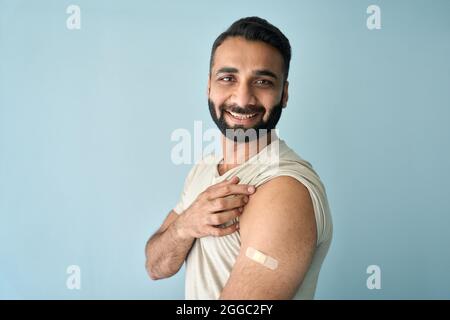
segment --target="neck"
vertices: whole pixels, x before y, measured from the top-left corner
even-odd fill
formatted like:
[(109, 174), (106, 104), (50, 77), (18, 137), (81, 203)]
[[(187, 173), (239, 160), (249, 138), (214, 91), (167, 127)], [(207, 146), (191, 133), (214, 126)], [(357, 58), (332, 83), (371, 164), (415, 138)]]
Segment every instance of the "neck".
[(235, 142), (229, 139), (222, 135), (222, 148), (223, 158), (222, 163), (219, 164), (217, 169), (220, 175), (221, 175), (245, 162), (250, 158), (257, 154), (272, 142), (278, 139), (275, 129), (253, 141), (247, 142)]

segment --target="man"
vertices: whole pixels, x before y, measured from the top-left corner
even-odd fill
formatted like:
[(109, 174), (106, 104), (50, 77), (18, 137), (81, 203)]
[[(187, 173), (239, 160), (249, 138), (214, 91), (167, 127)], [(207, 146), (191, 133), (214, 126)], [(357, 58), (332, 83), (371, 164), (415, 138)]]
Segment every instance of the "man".
[[(187, 176), (180, 202), (169, 214), (158, 231), (149, 240), (146, 247), (146, 269), (153, 280), (174, 276), (186, 260), (186, 299), (313, 299), (319, 272), (332, 238), (332, 224), (324, 186), (308, 161), (302, 159), (277, 136), (275, 128), (288, 100), (288, 75), (291, 52), (289, 41), (277, 28), (258, 16), (238, 20), (216, 39), (212, 48), (207, 92), (210, 113), (222, 134), (222, 155), (210, 154), (195, 165)], [(244, 155), (235, 155), (238, 148), (244, 148)], [(276, 149), (276, 162), (270, 155)]]

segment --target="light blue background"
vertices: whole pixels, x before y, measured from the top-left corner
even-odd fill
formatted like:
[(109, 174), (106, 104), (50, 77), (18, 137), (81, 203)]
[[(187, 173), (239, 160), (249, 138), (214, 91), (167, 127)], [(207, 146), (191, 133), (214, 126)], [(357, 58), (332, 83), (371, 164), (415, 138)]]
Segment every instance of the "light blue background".
[[(170, 158), (172, 131), (179, 127), (193, 131), (194, 120), (204, 120), (205, 129), (214, 127), (207, 110), (205, 95), (210, 48), (216, 36), (238, 18), (251, 15), (261, 16), (278, 26), (290, 39), (293, 51), (290, 75), (290, 101), (279, 123), (280, 134), (297, 153), (312, 163), (326, 186), (334, 220), (334, 241), (323, 267), (316, 295), (317, 299), (450, 298), (450, 187), (450, 131), (448, 123), (450, 118), (450, 1), (418, 1), (210, 1), (0, 1), (0, 298), (59, 298), (63, 299), (104, 298), (170, 299), (184, 297), (184, 271), (172, 278), (155, 282), (147, 277), (144, 267), (144, 244), (177, 202), (189, 165), (174, 166)], [(382, 30), (369, 31), (366, 26), (366, 9), (371, 3), (381, 6)], [(81, 266), (82, 287), (79, 291), (66, 289), (66, 267), (73, 264)], [(81, 6), (81, 30), (71, 31), (66, 28), (66, 9), (71, 3)], [(366, 268), (372, 264), (380, 265), (382, 273), (382, 290), (368, 290)]]

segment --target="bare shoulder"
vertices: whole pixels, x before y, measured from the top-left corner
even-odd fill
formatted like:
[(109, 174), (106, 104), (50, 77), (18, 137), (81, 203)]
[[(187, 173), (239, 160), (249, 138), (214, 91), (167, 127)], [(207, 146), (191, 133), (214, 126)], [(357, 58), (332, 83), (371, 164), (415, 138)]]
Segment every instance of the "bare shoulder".
[[(222, 293), (222, 298), (259, 299), (291, 299), (302, 282), (312, 260), (316, 246), (317, 233), (312, 202), (307, 188), (299, 181), (294, 178), (286, 176), (281, 176), (272, 179), (260, 186), (250, 198), (240, 218), (241, 249), (229, 279)], [(248, 258), (246, 252), (250, 246), (277, 261), (278, 267), (272, 270)]]
[(245, 237), (257, 232), (267, 232), (275, 237), (282, 237), (282, 235), (290, 235), (297, 230), (308, 231), (312, 239), (316, 237), (314, 209), (309, 191), (304, 184), (292, 177), (288, 176), (278, 176), (258, 187), (256, 192), (251, 196), (240, 219), (241, 235)]

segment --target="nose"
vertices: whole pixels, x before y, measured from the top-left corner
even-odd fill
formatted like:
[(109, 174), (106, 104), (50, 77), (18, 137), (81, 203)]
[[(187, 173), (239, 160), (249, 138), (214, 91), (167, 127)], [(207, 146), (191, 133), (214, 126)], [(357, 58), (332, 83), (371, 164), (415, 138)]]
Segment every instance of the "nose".
[(256, 97), (255, 97), (253, 92), (251, 86), (245, 83), (241, 83), (236, 88), (231, 98), (231, 102), (243, 108), (244, 108), (248, 105), (256, 105)]

